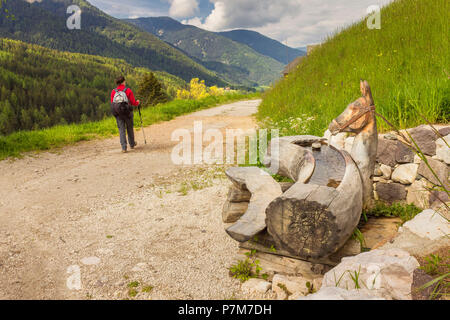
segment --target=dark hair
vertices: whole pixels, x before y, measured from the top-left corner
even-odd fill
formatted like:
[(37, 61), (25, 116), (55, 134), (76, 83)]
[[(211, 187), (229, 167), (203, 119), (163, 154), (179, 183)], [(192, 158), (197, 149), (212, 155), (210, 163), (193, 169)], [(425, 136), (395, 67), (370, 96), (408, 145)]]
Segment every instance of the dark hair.
[(116, 79), (116, 84), (119, 85), (123, 83), (124, 81), (125, 83), (125, 77), (123, 76), (121, 76)]

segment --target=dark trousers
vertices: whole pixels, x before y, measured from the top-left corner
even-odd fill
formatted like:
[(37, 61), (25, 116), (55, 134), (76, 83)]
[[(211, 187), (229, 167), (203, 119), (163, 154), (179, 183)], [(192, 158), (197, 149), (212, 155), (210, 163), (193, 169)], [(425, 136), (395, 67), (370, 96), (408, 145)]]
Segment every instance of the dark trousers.
[(126, 118), (116, 117), (117, 124), (120, 134), (120, 143), (122, 147), (122, 150), (127, 150), (127, 132), (128, 134), (128, 141), (130, 146), (133, 147), (135, 146), (134, 127), (134, 116), (132, 113), (130, 118)]

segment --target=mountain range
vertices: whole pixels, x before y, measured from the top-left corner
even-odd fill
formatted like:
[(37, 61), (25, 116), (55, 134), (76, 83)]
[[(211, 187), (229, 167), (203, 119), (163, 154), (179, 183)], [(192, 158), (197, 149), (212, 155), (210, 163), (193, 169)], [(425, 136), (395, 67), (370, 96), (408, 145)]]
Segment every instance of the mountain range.
[[(110, 16), (84, 0), (46, 0), (30, 3), (24, 0), (7, 0), (6, 7), (15, 19), (0, 19), (0, 37), (13, 39), (43, 46), (51, 49), (123, 59), (135, 67), (144, 67), (156, 71), (164, 71), (187, 81), (193, 78), (203, 78), (208, 85), (226, 86), (231, 85), (250, 87), (266, 86), (278, 79), (286, 62), (300, 55), (305, 55), (303, 51), (290, 48), (278, 42), (253, 31), (241, 30), (218, 33), (203, 30), (194, 26), (185, 25), (173, 19), (167, 17), (121, 20)], [(69, 16), (66, 12), (68, 5), (77, 4), (82, 10), (81, 30), (69, 30), (66, 25), (66, 21)]]
[(191, 25), (185, 25), (169, 17), (150, 17), (146, 18), (130, 19), (125, 21), (153, 34), (184, 52), (209, 69), (214, 71), (230, 82), (249, 86), (268, 85), (279, 77), (281, 71), (291, 55), (292, 59), (305, 53), (295, 49), (289, 48), (278, 42), (253, 31), (241, 30), (219, 33), (207, 31)]
[[(228, 83), (217, 75), (178, 50), (155, 36), (125, 22), (110, 16), (83, 0), (44, 0), (40, 2), (29, 3), (23, 0), (6, 1), (6, 7), (16, 19), (0, 19), (0, 37), (19, 40), (57, 50), (97, 55), (107, 57), (123, 59), (134, 66), (145, 67), (155, 71), (164, 71), (177, 76), (187, 81), (194, 77), (202, 78), (209, 84), (214, 84), (223, 86)], [(82, 9), (81, 30), (69, 30), (66, 25), (66, 21), (69, 16), (66, 13), (67, 7), (73, 4), (77, 5)]]

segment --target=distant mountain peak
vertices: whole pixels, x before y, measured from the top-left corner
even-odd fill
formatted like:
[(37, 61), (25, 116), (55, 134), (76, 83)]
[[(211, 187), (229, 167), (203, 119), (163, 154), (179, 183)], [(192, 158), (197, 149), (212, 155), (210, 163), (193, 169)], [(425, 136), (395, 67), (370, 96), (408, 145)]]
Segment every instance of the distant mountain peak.
[(233, 40), (247, 45), (253, 49), (261, 54), (272, 57), (274, 59), (286, 65), (288, 64), (297, 57), (306, 55), (305, 51), (292, 48), (285, 45), (278, 41), (265, 36), (258, 32), (250, 30), (242, 29), (238, 29), (230, 31), (224, 32), (220, 32), (220, 34)]

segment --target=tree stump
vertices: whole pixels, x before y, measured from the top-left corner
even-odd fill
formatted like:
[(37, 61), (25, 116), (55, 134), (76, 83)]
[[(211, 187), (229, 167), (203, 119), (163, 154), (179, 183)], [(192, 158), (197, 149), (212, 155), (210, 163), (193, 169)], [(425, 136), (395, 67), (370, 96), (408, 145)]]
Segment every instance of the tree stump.
[(348, 153), (341, 150), (342, 155), (342, 164), (345, 169), (343, 180), (330, 187), (327, 179), (316, 179), (326, 185), (297, 183), (281, 196), (274, 200), (266, 210), (268, 232), (273, 238), (278, 247), (286, 250), (293, 255), (306, 259), (320, 259), (331, 255), (341, 248), (350, 237), (359, 222), (362, 210), (362, 184), (358, 169), (356, 165)]

